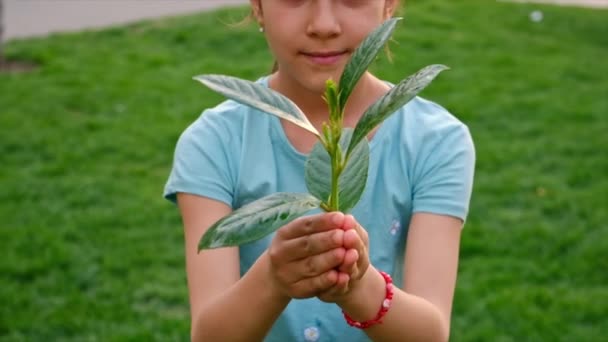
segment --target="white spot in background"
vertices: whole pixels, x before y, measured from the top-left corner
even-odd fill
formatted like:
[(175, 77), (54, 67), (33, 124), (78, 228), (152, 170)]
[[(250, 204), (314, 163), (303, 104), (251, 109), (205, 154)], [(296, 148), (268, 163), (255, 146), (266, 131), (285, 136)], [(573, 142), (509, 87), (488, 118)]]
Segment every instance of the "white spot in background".
[(125, 112), (126, 108), (127, 107), (123, 104), (119, 103), (114, 105), (115, 109), (115, 110), (117, 113), (121, 113)]
[(542, 11), (536, 10), (534, 11), (532, 11), (529, 16), (531, 21), (534, 22), (540, 22), (542, 21), (544, 16)]

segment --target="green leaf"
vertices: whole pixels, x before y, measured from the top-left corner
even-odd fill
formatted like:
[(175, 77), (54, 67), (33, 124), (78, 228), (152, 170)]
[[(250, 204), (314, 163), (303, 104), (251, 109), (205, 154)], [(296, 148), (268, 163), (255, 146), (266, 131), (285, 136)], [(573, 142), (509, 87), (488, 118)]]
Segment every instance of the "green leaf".
[(322, 143), (318, 142), (314, 145), (313, 149), (307, 159), (305, 165), (305, 181), (309, 193), (325, 203), (328, 203), (328, 200), (331, 193), (331, 160), (329, 155)]
[(347, 64), (342, 75), (339, 83), (340, 93), (340, 111), (343, 111), (348, 98), (359, 80), (376, 57), (391, 36), (395, 28), (396, 24), (401, 18), (391, 18), (382, 24), (368, 35), (354, 52), (351, 58)]
[(339, 118), (340, 113), (338, 106), (338, 86), (334, 83), (332, 79), (328, 79), (326, 82), (326, 89), (323, 98), (326, 102), (328, 106), (330, 115), (330, 120), (335, 123)]
[[(366, 186), (369, 166), (369, 154), (370, 156), (369, 144), (365, 138), (355, 147), (347, 162), (346, 166), (339, 178), (339, 194), (340, 198), (339, 205), (339, 210), (345, 213), (349, 212), (358, 202)], [(353, 133), (352, 129), (343, 130), (343, 135), (341, 140), (342, 150), (346, 150), (346, 147), (350, 142)]]
[(390, 90), (390, 91), (372, 105), (366, 110), (357, 124), (354, 131), (353, 136), (348, 148), (347, 155), (348, 156), (361, 139), (362, 139), (379, 124), (412, 99), (421, 91), (432, 82), (439, 73), (449, 68), (443, 65), (431, 65), (422, 69), (401, 82)]
[(271, 89), (260, 84), (230, 76), (218, 75), (200, 75), (193, 78), (202, 83), (211, 89), (233, 100), (255, 108), (267, 113), (277, 116), (293, 123), (309, 131), (319, 137), (318, 132), (305, 115), (291, 100), (279, 93)]
[[(365, 139), (359, 143), (351, 155), (339, 179), (339, 211), (347, 213), (357, 204), (364, 190), (366, 185), (369, 166), (369, 145)], [(331, 192), (331, 160), (329, 155), (321, 143), (317, 143), (314, 147), (306, 162), (305, 169), (305, 178), (307, 187), (310, 193), (322, 201), (327, 202)], [(353, 132), (352, 128), (344, 128), (342, 134), (340, 144), (344, 150), (350, 142)]]
[(275, 193), (257, 200), (234, 211), (211, 226), (200, 240), (198, 250), (232, 246), (236, 246), (255, 241), (273, 232), (294, 219), (319, 206), (321, 202), (310, 194), (288, 193)]

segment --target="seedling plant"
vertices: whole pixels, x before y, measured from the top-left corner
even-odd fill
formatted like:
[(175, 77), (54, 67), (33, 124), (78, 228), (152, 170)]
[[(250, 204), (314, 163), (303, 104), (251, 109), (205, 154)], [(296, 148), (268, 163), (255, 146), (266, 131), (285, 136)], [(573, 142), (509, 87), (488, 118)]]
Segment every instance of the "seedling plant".
[(339, 211), (347, 213), (357, 204), (365, 188), (368, 174), (370, 150), (367, 135), (398, 109), (406, 104), (435, 79), (440, 72), (448, 68), (443, 65), (429, 65), (399, 83), (366, 110), (354, 129), (343, 127), (344, 108), (350, 95), (359, 80), (390, 38), (400, 18), (393, 18), (386, 21), (368, 35), (353, 53), (342, 74), (338, 84), (331, 79), (326, 82), (326, 89), (323, 97), (329, 108), (329, 122), (323, 123), (321, 133), (311, 124), (301, 109), (285, 96), (261, 84), (225, 75), (201, 75), (193, 78), (213, 90), (228, 98), (291, 122), (314, 134), (319, 139), (305, 162), (305, 182), (309, 193), (274, 193), (239, 208), (212, 225), (201, 238), (198, 246), (199, 250), (241, 245), (255, 241), (275, 231), (284, 225), (316, 208), (320, 208), (325, 212)]

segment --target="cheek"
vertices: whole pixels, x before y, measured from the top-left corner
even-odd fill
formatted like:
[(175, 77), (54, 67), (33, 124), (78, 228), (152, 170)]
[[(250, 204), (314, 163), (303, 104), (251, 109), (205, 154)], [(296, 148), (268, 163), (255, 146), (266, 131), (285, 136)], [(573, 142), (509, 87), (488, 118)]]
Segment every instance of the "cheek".
[(288, 57), (294, 55), (298, 49), (302, 48), (301, 44), (302, 40), (303, 30), (298, 28), (295, 24), (286, 25), (287, 21), (278, 25), (269, 23), (265, 28), (266, 32), (266, 39), (271, 51), (277, 58), (281, 57)]
[(290, 44), (291, 42), (283, 36), (274, 34), (274, 32), (268, 32), (266, 37), (268, 45), (270, 49), (272, 54), (278, 59), (285, 59), (289, 57), (294, 52), (292, 52), (294, 48)]

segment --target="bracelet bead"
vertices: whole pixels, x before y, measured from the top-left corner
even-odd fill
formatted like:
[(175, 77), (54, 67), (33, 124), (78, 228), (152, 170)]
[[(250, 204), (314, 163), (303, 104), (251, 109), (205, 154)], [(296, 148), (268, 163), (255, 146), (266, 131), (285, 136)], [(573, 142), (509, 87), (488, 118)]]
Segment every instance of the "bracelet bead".
[(367, 321), (360, 322), (353, 319), (345, 312), (343, 310), (342, 312), (346, 321), (350, 326), (361, 329), (365, 329), (370, 327), (376, 324), (382, 324), (382, 319), (388, 311), (391, 305), (394, 293), (393, 283), (390, 275), (380, 270), (380, 273), (384, 279), (386, 283), (386, 290), (385, 297), (382, 303), (379, 311), (375, 318)]

